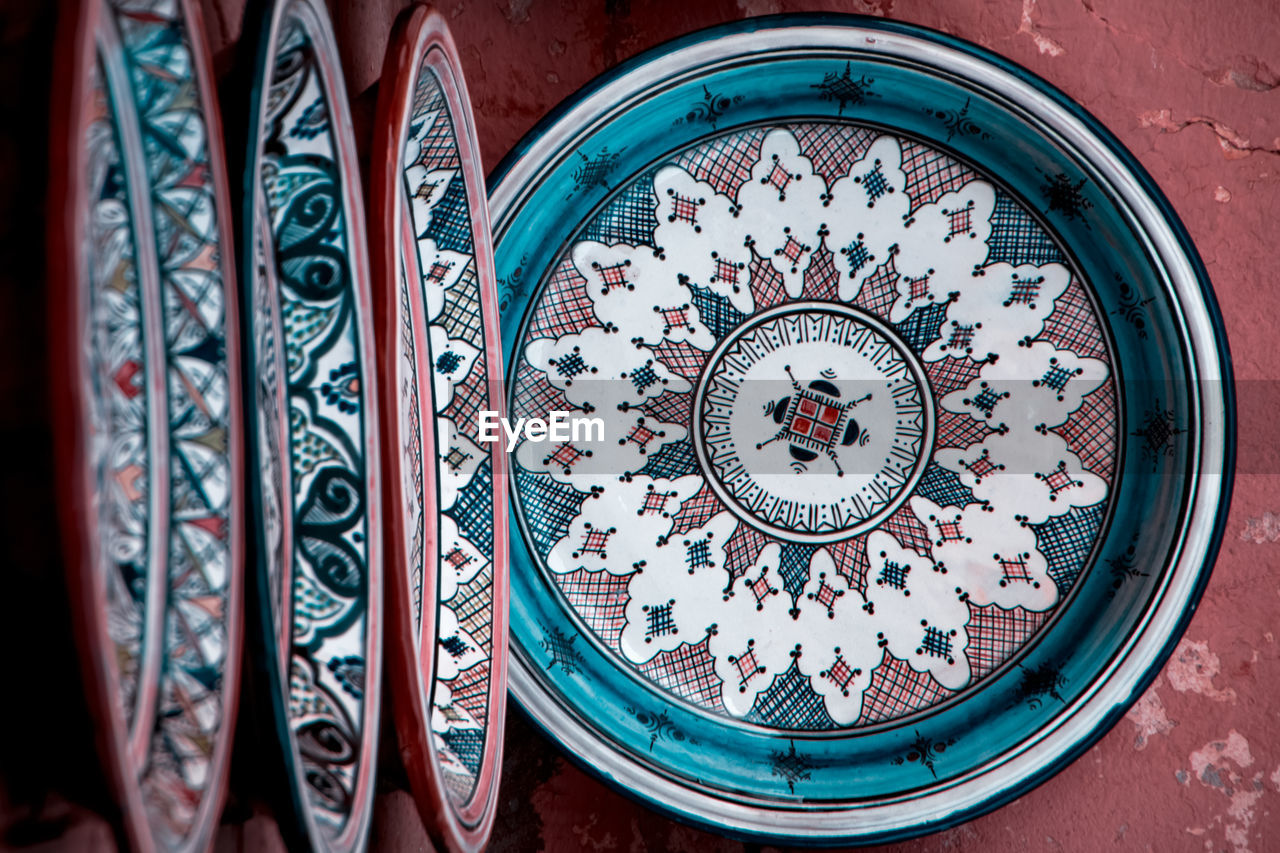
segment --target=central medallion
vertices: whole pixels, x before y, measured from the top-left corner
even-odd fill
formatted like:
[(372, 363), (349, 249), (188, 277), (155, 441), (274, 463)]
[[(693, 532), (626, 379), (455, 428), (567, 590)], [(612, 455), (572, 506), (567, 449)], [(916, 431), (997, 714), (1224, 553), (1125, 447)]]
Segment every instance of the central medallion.
[(753, 526), (786, 539), (829, 543), (875, 528), (907, 499), (927, 464), (933, 439), (934, 409), (923, 367), (896, 334), (874, 317), (836, 303), (802, 301), (762, 312), (727, 336), (712, 353), (701, 376), (694, 404), (694, 442), (700, 463), (713, 489), (736, 515)]

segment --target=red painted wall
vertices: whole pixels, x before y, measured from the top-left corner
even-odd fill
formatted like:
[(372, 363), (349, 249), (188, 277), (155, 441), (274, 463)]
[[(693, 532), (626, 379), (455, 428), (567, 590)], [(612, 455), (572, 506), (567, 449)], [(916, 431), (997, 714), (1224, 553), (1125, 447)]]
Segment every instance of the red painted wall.
[[(923, 24), (971, 40), (1023, 64), (1086, 106), (1134, 152), (1169, 196), (1204, 257), (1222, 306), (1239, 380), (1241, 450), (1236, 490), (1226, 540), (1204, 601), (1170, 664), (1131, 712), (1093, 749), (1054, 779), (997, 812), (950, 831), (892, 848), (906, 851), (1191, 850), (1280, 850), (1280, 702), (1280, 583), (1280, 468), (1272, 425), (1280, 410), (1280, 363), (1272, 347), (1280, 321), (1275, 252), (1280, 233), (1280, 13), (1272, 0), (1210, 3), (1181, 0), (970, 0), (802, 2), (787, 0), (591, 0), (441, 0), (464, 61), (486, 168), (490, 168), (548, 109), (600, 72), (666, 39), (718, 22), (773, 12), (812, 10), (863, 12)], [(28, 206), (42, 198), (41, 92), (52, 14), (39, 5), (7, 0), (0, 8), (0, 103), (7, 117), (0, 147), (0, 428), (9, 448), (31, 449), (0, 469), (3, 546), (15, 588), (0, 607), (1, 640), (40, 630), (39, 655), (13, 651), (0, 721), (14, 746), (0, 748), (5, 783), (0, 792), (0, 846), (33, 843), (41, 849), (111, 849), (111, 835), (100, 806), (71, 681), (50, 675), (75, 671), (61, 613), (52, 528), (39, 522), (50, 508), (40, 374), (23, 369), (40, 338), (40, 261), (23, 257), (43, 239)], [(745, 847), (662, 819), (576, 769), (516, 714), (509, 722), (500, 810), (491, 850), (740, 851)], [(400, 0), (353, 0), (333, 7), (362, 147), (367, 145), (385, 43)], [(255, 726), (251, 719), (241, 723), (232, 793), (218, 841), (219, 851), (278, 849), (278, 834), (253, 780)], [(387, 727), (372, 848), (381, 851), (430, 849), (399, 770)], [(240, 0), (203, 0), (219, 72), (230, 67), (241, 24)], [(37, 686), (55, 691), (42, 702), (14, 707), (11, 698)], [(49, 788), (56, 792), (40, 809), (30, 806)], [(30, 734), (43, 718), (46, 740)]]

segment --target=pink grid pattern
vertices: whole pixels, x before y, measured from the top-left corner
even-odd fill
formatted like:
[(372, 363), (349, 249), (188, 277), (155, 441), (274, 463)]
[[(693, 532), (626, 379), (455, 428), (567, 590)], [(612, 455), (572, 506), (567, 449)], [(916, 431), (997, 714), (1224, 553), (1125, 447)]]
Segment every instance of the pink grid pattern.
[(937, 428), (937, 446), (963, 448), (980, 442), (993, 431), (985, 421), (978, 420), (967, 414), (959, 414), (939, 409)]
[(802, 153), (813, 161), (815, 172), (823, 177), (829, 187), (837, 180), (848, 175), (850, 166), (865, 154), (878, 134), (874, 131), (865, 128), (834, 124), (805, 124), (796, 125), (790, 128), (797, 139)]
[(1116, 448), (1115, 393), (1113, 383), (1108, 381), (1085, 398), (1080, 408), (1056, 431), (1065, 438), (1070, 449), (1079, 456), (1086, 469), (1111, 482), (1114, 474)]
[(964, 386), (979, 375), (981, 365), (967, 358), (955, 358), (948, 356), (933, 362), (928, 362), (924, 366), (935, 395), (939, 397)]
[[(429, 171), (437, 169), (456, 169), (460, 167), (460, 161), (457, 143), (452, 126), (445, 113), (441, 112), (436, 117), (430, 129), (422, 140), (418, 161)], [(444, 103), (442, 98), (439, 103), (439, 108), (443, 110)]]
[(893, 719), (935, 704), (955, 694), (937, 683), (930, 674), (915, 671), (905, 662), (886, 652), (884, 661), (873, 671), (869, 685), (865, 693), (862, 713), (856, 725), (864, 725)]
[(575, 408), (570, 404), (562, 391), (551, 385), (545, 374), (522, 361), (516, 371), (516, 388), (513, 401), (513, 415), (517, 417), (546, 417), (551, 410), (567, 410)]
[(708, 353), (698, 349), (684, 341), (674, 342), (665, 339), (662, 343), (652, 349), (657, 359), (673, 372), (689, 380), (696, 380), (707, 357)]
[(690, 423), (693, 395), (689, 393), (678, 393), (668, 391), (648, 402), (644, 407), (644, 412), (663, 422), (685, 424)]
[(484, 352), (473, 362), (471, 370), (464, 381), (455, 386), (452, 400), (443, 412), (444, 416), (451, 418), (462, 433), (473, 439), (477, 439), (478, 433), (477, 415), (480, 410), (486, 410), (490, 408), (486, 378)]
[(784, 279), (781, 274), (773, 267), (772, 263), (762, 258), (755, 258), (751, 264), (751, 288), (757, 312), (787, 301)]
[(931, 554), (931, 542), (927, 528), (915, 515), (908, 505), (905, 504), (884, 521), (883, 529), (889, 533), (903, 545), (924, 554)]
[(696, 527), (703, 525), (724, 508), (722, 504), (708, 485), (704, 484), (701, 490), (682, 504), (679, 511), (673, 518), (672, 536), (678, 535)]
[(583, 569), (557, 576), (557, 585), (578, 614), (598, 637), (615, 650), (619, 650), (619, 639), (626, 622), (625, 609), (629, 596), (627, 589), (629, 578), (611, 575), (608, 571), (589, 572)]
[(698, 180), (709, 182), (717, 192), (735, 199), (740, 185), (749, 178), (753, 164), (759, 159), (761, 146), (766, 130), (757, 128), (720, 137), (708, 143), (687, 151), (676, 157), (675, 163), (685, 169)]
[(769, 540), (764, 534), (744, 524), (739, 524), (726, 543), (726, 569), (735, 580), (754, 564), (763, 548)]
[(493, 592), (493, 569), (491, 564), (481, 571), (468, 583), (460, 587), (448, 606), (454, 611), (460, 626), (478, 642), (487, 654), (492, 651)]
[(866, 279), (857, 297), (853, 301), (854, 305), (880, 317), (887, 317), (890, 309), (897, 296), (896, 284), (899, 277), (892, 255)]
[(1048, 620), (1052, 611), (1040, 612), (1029, 611), (1023, 608), (1005, 609), (993, 604), (981, 608), (969, 602), (970, 619), (967, 629), (969, 640), (967, 652), (975, 681), (988, 675), (1026, 643), (1029, 638)]
[(903, 140), (902, 145), (903, 162), (902, 167), (907, 177), (905, 191), (912, 200), (912, 212), (922, 205), (932, 203), (942, 196), (977, 178), (976, 174), (946, 155), (911, 141)]
[(869, 566), (866, 556), (865, 536), (861, 536), (828, 545), (827, 549), (833, 558), (839, 574), (845, 578), (850, 587), (864, 593), (866, 588), (866, 576)]
[(490, 670), (490, 661), (486, 659), (460, 673), (449, 685), (454, 703), (464, 708), (482, 727), (487, 724), (488, 696), (491, 675)]
[(837, 300), (837, 291), (840, 275), (833, 262), (833, 253), (823, 245), (813, 255), (810, 265), (804, 274), (804, 294), (806, 298), (833, 301)]
[(649, 662), (638, 667), (640, 672), (660, 685), (682, 697), (711, 710), (726, 713), (720, 694), (722, 681), (715, 672), (713, 659), (708, 650), (709, 638), (705, 638), (695, 646), (685, 642), (672, 651), (660, 652)]
[(587, 280), (576, 270), (570, 257), (565, 257), (556, 269), (547, 285), (544, 297), (541, 301), (529, 327), (528, 337), (533, 338), (546, 336), (557, 337), (577, 332), (596, 323), (592, 304), (586, 292)]
[(1060, 349), (1068, 349), (1081, 356), (1097, 358), (1107, 361), (1107, 353), (1094, 310), (1086, 295), (1083, 285), (1074, 276), (1065, 291), (1055, 302), (1054, 309), (1046, 320), (1040, 339), (1047, 340)]

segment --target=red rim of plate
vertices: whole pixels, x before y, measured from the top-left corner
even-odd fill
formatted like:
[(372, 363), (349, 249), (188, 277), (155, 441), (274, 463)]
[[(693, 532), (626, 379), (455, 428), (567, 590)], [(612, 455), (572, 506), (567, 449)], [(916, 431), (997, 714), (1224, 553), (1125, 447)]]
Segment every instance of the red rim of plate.
[[(80, 352), (87, 322), (82, 285), (88, 273), (83, 252), (88, 201), (84, 177), (88, 163), (84, 143), (92, 108), (89, 76), (96, 63), (104, 5), (101, 1), (63, 4), (53, 55), (47, 236), (50, 397), (56, 482), (62, 496), (58, 508), (64, 562), (85, 694), (95, 723), (95, 737), (106, 778), (118, 802), (123, 830), (130, 846), (140, 851), (157, 849), (140, 784), (150, 750), (138, 755), (118, 703), (119, 682), (108, 631), (105, 578), (97, 568), (99, 551), (92, 476), (87, 465), (90, 411), (81, 392), (89, 385)], [(224, 249), (232, 224), (221, 119), (201, 8), (180, 0), (177, 6), (185, 25), (200, 108), (204, 120), (213, 201), (224, 245), (218, 259), (224, 289), (224, 328), (228, 398), (229, 553), (226, 622), (227, 649), (222, 674), (222, 722), (209, 767), (209, 779), (185, 845), (189, 849), (208, 849), (227, 794), (230, 757), (239, 699), (243, 629), (243, 491), (238, 303), (233, 251)], [(139, 692), (151, 697), (139, 706), (156, 704), (162, 667), (153, 667), (151, 683), (139, 685)], [(137, 730), (154, 728), (154, 708), (138, 720)], [(162, 640), (166, 604), (159, 609)]]
[[(440, 514), (434, 500), (435, 466), (424, 466), (423, 503), (424, 526), (421, 637), (431, 639), (418, 646), (415, 636), (409, 557), (398, 544), (403, 541), (404, 508), (400, 489), (401, 463), (398, 453), (385, 454), (384, 500), (387, 511), (387, 568), (388, 650), (395, 720), (401, 751), (421, 817), (435, 838), (453, 851), (483, 849), (495, 820), (505, 712), (507, 655), (507, 476), (505, 455), (496, 446), (492, 455), (494, 508), (492, 658), (483, 764), (470, 800), (460, 809), (452, 805), (432, 741), (430, 689), (435, 682), (437, 576), (424, 568), (438, 564), (437, 520)], [(420, 70), (426, 64), (436, 75), (454, 123), (457, 147), (467, 194), (480, 290), (487, 375), (491, 390), (500, 388), (502, 378), (496, 278), (483, 170), (460, 59), (442, 14), (419, 4), (401, 14), (392, 33), (382, 72), (371, 167), (371, 244), (378, 303), (377, 316), (382, 386), (384, 448), (401, 446), (397, 389), (392, 381), (397, 355), (393, 337), (401, 319), (397, 297), (402, 249), (414, 247), (412, 233), (406, 232), (400, 163)], [(421, 429), (423, 459), (435, 458), (435, 430)], [(502, 395), (491, 393), (490, 407), (501, 412)], [(426, 350), (426, 338), (420, 334), (415, 353)]]

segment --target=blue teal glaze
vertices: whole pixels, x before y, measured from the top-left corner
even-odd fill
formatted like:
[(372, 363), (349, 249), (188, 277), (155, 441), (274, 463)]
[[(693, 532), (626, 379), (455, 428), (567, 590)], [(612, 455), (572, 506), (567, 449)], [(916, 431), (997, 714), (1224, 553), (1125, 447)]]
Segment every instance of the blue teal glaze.
[[(767, 92), (755, 86), (753, 67), (726, 69), (654, 90), (624, 121), (599, 128), (539, 177), (539, 184), (522, 208), (495, 234), (498, 277), (506, 280), (519, 266), (532, 291), (578, 230), (611, 194), (600, 186), (577, 188), (574, 173), (578, 165), (604, 151), (619, 155), (610, 185), (616, 187), (672, 153), (732, 128), (800, 119), (847, 120), (914, 136), (998, 178), (1057, 235), (1095, 296), (1112, 345), (1121, 388), (1121, 442), (1128, 446), (1113, 486), (1114, 516), (1093, 560), (1054, 624), (1039, 635), (1024, 658), (964, 694), (964, 700), (847, 737), (795, 736), (796, 750), (811, 765), (810, 776), (790, 790), (785, 779), (770, 772), (770, 754), (788, 749), (792, 738), (699, 711), (629, 673), (564, 614), (569, 610), (551, 590), (519, 533), (513, 534), (511, 615), (513, 650), (546, 676), (568, 706), (594, 709), (600, 730), (641, 762), (650, 762), (713, 788), (750, 791), (784, 805), (905, 793), (935, 780), (919, 761), (894, 764), (919, 736), (952, 745), (934, 761), (938, 780), (952, 778), (1026, 741), (1075, 698), (1086, 692), (1141, 618), (1145, 605), (1162, 578), (1156, 570), (1114, 589), (1108, 561), (1121, 558), (1137, 533), (1137, 562), (1159, 567), (1182, 533), (1172, 523), (1191, 494), (1186, 475), (1194, 434), (1182, 435), (1175, 454), (1152, 463), (1140, 454), (1141, 439), (1132, 436), (1156, 401), (1177, 413), (1179, 428), (1191, 429), (1189, 385), (1197, 371), (1182, 343), (1176, 314), (1142, 241), (1084, 163), (1053, 144), (1004, 104), (920, 69), (845, 56), (772, 61)], [(1219, 313), (1203, 265), (1171, 206), (1136, 160), (1088, 113), (1032, 74), (963, 41), (908, 25), (850, 16), (808, 15), (746, 20), (683, 37), (622, 65), (552, 112), (497, 168), (489, 183), (496, 187), (530, 145), (571, 108), (599, 88), (661, 56), (717, 37), (785, 25), (848, 25), (929, 38), (943, 46), (977, 57), (1031, 84), (1082, 121), (1122, 161), (1169, 221), (1196, 273), (1217, 335), (1229, 418), (1235, 410), (1229, 357)], [(853, 79), (867, 78), (874, 96), (855, 106), (824, 100), (817, 85), (827, 72), (843, 73), (847, 64)], [(883, 835), (827, 841), (884, 841), (937, 829), (994, 808), (1030, 789), (1028, 784), (939, 821)], [(1060, 173), (1092, 204), (1084, 219), (1050, 209), (1042, 187)], [(533, 292), (509, 304), (501, 320), (509, 372), (517, 367), (525, 308), (536, 302)], [(557, 626), (570, 638), (582, 661), (579, 673), (565, 673), (543, 649), (541, 625)], [(1062, 702), (1047, 696), (1034, 708), (1021, 690), (1026, 673), (1044, 665), (1058, 669)], [(652, 733), (625, 710), (665, 711), (673, 725), (701, 745), (661, 737), (650, 747)], [(720, 114), (715, 131), (706, 121), (679, 121), (704, 97), (703, 86), (716, 95), (743, 96)], [(1035, 776), (1034, 784), (1049, 777), (1102, 736), (1139, 693), (1115, 708), (1103, 725)], [(1130, 284), (1145, 306), (1145, 341), (1124, 317), (1118, 278)], [(955, 134), (948, 144), (946, 123), (925, 109), (959, 111), (968, 103), (966, 118), (991, 136)], [(1159, 661), (1167, 659), (1208, 580), (1206, 567), (1179, 629), (1169, 639)], [(1234, 459), (1234, 420), (1228, 424), (1227, 496)], [(1210, 555), (1216, 554), (1228, 506), (1219, 509)], [(695, 823), (703, 821), (671, 804), (652, 803)], [(577, 222), (563, 215), (569, 210), (587, 211)], [(518, 511), (512, 508), (513, 531), (522, 530)], [(1159, 672), (1157, 665), (1146, 674), (1143, 687)]]

